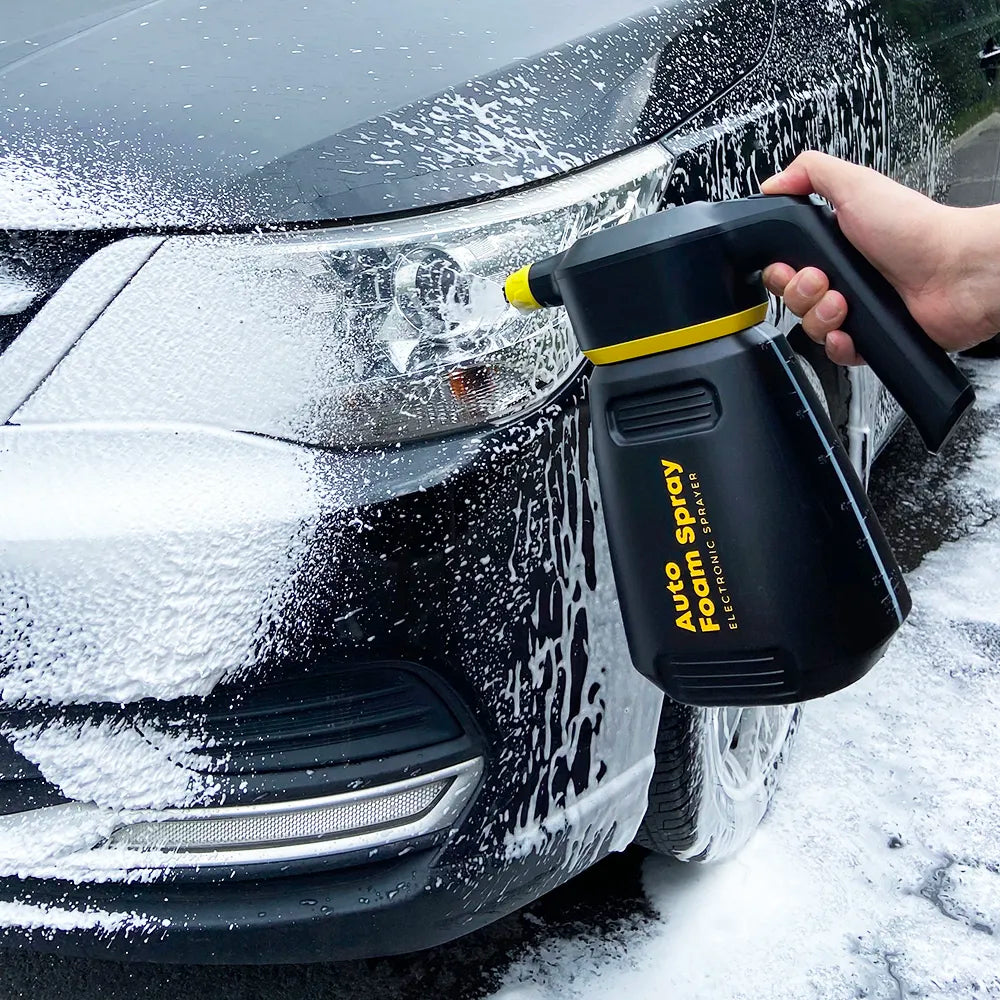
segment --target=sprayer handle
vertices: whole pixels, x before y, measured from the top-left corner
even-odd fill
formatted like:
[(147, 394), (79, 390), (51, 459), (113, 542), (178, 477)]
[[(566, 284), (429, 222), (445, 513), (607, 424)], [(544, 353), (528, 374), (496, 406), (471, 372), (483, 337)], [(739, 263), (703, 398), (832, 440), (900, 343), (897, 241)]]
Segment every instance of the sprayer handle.
[(842, 328), (852, 336), (858, 351), (912, 420), (929, 451), (938, 452), (976, 396), (971, 385), (942, 348), (932, 341), (912, 317), (895, 289), (844, 236), (831, 209), (807, 199), (788, 196), (761, 196), (712, 206), (724, 216), (732, 210), (732, 218), (718, 220), (724, 229), (727, 248), (735, 262), (750, 273), (776, 261), (786, 262), (797, 270), (812, 265), (825, 271), (832, 287), (845, 296), (849, 310)]

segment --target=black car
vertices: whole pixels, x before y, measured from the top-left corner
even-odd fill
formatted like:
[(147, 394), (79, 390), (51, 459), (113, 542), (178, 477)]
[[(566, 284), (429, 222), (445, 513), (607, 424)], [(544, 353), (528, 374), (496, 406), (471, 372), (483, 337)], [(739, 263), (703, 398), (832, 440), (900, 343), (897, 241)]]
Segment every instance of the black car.
[[(618, 611), (588, 433), (588, 372), (563, 315), (474, 308), (448, 294), (455, 267), (486, 283), (587, 233), (686, 201), (745, 194), (803, 147), (824, 148), (873, 165), (939, 197), (947, 191), (947, 138), (960, 92), (890, 9), (850, 0), (684, 0), (653, 7), (630, 0), (279, 4), (271, 0), (8, 0), (0, 14), (0, 917), (6, 945), (169, 962), (304, 961), (402, 952), (434, 945), (497, 919), (629, 843), (700, 862), (736, 851), (764, 814), (799, 714), (795, 708), (693, 709), (668, 701), (631, 667)], [(864, 476), (899, 415), (869, 372), (835, 370), (793, 330), (791, 335)], [(970, 42), (968, 88), (983, 86)]]

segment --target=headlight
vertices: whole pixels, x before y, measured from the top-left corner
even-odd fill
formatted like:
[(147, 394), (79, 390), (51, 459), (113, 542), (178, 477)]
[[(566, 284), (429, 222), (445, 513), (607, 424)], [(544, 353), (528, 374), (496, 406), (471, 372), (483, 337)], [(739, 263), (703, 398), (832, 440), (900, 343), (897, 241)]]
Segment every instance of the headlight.
[(63, 420), (163, 421), (208, 424), (324, 445), (381, 444), (437, 435), (519, 414), (549, 397), (576, 370), (581, 358), (563, 312), (548, 310), (526, 316), (507, 306), (500, 290), (504, 277), (521, 264), (555, 253), (583, 235), (658, 209), (669, 172), (668, 154), (652, 145), (536, 189), (463, 208), (382, 224), (273, 235), (175, 237), (167, 240), (15, 416), (15, 422)]

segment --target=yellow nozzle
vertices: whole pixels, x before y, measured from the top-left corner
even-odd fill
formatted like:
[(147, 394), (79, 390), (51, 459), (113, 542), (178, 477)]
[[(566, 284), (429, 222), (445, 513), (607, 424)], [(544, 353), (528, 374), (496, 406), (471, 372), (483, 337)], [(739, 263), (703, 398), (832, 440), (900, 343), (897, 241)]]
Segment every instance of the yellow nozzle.
[(504, 286), (504, 293), (507, 300), (511, 305), (520, 310), (528, 311), (542, 308), (541, 304), (536, 300), (531, 291), (528, 278), (531, 264), (512, 273), (506, 280)]

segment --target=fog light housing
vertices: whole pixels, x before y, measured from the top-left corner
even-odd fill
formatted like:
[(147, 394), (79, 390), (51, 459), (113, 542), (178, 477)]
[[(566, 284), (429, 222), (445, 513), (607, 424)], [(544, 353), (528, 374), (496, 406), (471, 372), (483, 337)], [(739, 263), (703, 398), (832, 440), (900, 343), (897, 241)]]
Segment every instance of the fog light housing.
[(478, 758), (415, 778), (321, 798), (232, 807), (167, 810), (149, 819), (138, 813), (117, 829), (96, 851), (134, 854), (131, 866), (142, 867), (151, 863), (170, 867), (231, 865), (279, 861), (346, 853), (428, 835), (449, 827), (467, 805), (482, 773), (482, 758)]

